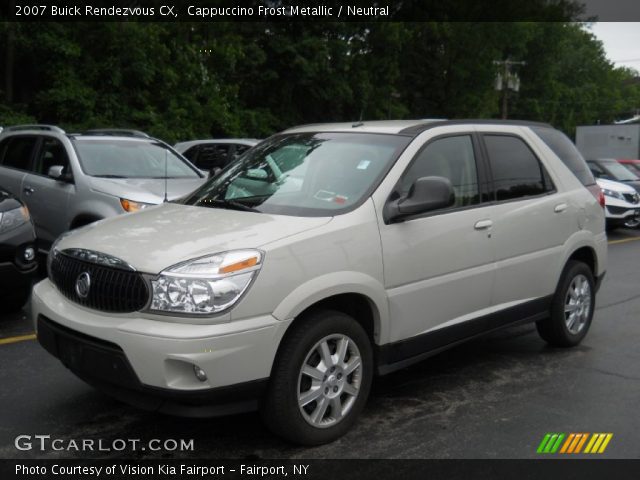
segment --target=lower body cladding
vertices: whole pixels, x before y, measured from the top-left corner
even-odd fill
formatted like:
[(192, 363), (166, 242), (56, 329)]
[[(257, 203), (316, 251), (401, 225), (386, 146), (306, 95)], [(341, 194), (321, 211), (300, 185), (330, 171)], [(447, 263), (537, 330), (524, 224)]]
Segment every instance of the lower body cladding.
[(112, 315), (91, 311), (78, 306), (61, 295), (46, 278), (33, 288), (31, 311), (41, 345), (84, 381), (115, 398), (144, 409), (183, 416), (206, 417), (255, 410), (265, 390), (277, 349), (289, 322), (280, 321), (269, 315), (232, 322), (202, 325), (175, 323), (121, 315)]

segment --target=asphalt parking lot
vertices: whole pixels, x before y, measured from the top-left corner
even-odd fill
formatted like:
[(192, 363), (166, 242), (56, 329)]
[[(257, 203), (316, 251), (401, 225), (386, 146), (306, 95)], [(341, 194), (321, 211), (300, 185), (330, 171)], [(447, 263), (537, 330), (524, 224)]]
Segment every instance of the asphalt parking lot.
[[(640, 392), (640, 267), (640, 231), (620, 231), (610, 234), (608, 274), (597, 299), (597, 309), (590, 333), (579, 347), (568, 350), (548, 348), (531, 326), (514, 328), (462, 345), (407, 369), (377, 380), (368, 404), (357, 427), (335, 443), (311, 449), (295, 447), (276, 438), (263, 427), (257, 413), (214, 419), (185, 419), (144, 412), (116, 402), (81, 382), (38, 345), (24, 313), (2, 318), (0, 325), (0, 458), (112, 457), (143, 458), (163, 458), (194, 457), (247, 459), (314, 458), (535, 458), (538, 445), (546, 432), (613, 432), (613, 437), (602, 458), (640, 458), (640, 416), (636, 413)], [(121, 439), (193, 439), (194, 451), (183, 452), (173, 451), (126, 450), (122, 452), (18, 451), (13, 444), (16, 436), (41, 434), (64, 439)]]

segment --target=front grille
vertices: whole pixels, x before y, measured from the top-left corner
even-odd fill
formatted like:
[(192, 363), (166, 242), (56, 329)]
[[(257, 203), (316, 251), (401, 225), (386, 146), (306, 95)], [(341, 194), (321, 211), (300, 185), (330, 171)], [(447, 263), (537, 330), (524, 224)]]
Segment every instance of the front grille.
[[(62, 294), (76, 303), (89, 308), (102, 311), (116, 313), (124, 313), (138, 311), (145, 307), (148, 301), (149, 293), (146, 283), (139, 273), (80, 260), (56, 251), (51, 260), (50, 269), (50, 278)], [(76, 290), (76, 285), (79, 276), (84, 273), (88, 273), (90, 280), (90, 285), (87, 296), (83, 298), (79, 296)]]
[(629, 211), (629, 212), (633, 212), (633, 209), (630, 209), (625, 207), (621, 207), (609, 206), (609, 205), (606, 207), (612, 215), (620, 215), (624, 214)]
[(629, 203), (636, 204), (640, 203), (640, 195), (637, 193), (630, 194), (632, 193), (626, 193), (622, 195), (624, 196), (624, 197)]

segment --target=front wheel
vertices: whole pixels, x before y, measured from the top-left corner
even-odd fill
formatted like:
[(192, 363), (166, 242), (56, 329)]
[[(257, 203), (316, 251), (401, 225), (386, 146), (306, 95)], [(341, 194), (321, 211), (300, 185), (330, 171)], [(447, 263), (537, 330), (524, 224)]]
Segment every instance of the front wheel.
[(595, 284), (592, 271), (586, 264), (578, 261), (570, 261), (565, 267), (552, 302), (550, 316), (536, 323), (540, 336), (549, 344), (560, 347), (571, 347), (579, 344), (588, 332), (594, 312), (595, 304)]
[(273, 370), (267, 395), (262, 411), (264, 421), (273, 432), (293, 442), (305, 445), (317, 445), (333, 441), (345, 434), (356, 421), (366, 402), (370, 390), (373, 373), (373, 355), (371, 343), (362, 326), (351, 317), (343, 313), (329, 310), (321, 310), (308, 315), (295, 324), (284, 340)]

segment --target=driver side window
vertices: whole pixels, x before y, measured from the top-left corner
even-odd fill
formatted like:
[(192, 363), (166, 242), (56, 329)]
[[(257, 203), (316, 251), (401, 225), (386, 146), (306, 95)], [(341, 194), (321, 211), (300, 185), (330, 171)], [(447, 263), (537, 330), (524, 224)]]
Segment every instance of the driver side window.
[(418, 178), (432, 176), (444, 177), (451, 181), (455, 196), (455, 203), (450, 208), (464, 207), (480, 203), (477, 169), (471, 135), (461, 135), (442, 138), (433, 141), (420, 151), (412, 163), (405, 172), (401, 180), (400, 194), (404, 196), (408, 193), (411, 186)]
[(69, 168), (69, 160), (65, 149), (61, 142), (54, 138), (44, 137), (42, 143), (39, 154), (36, 161), (35, 172), (44, 176), (48, 175), (49, 168), (53, 166), (61, 166), (68, 170)]

